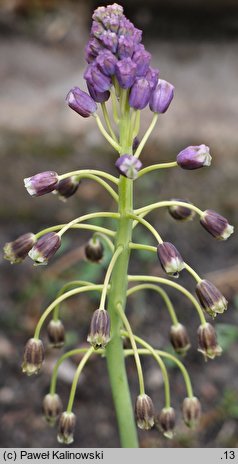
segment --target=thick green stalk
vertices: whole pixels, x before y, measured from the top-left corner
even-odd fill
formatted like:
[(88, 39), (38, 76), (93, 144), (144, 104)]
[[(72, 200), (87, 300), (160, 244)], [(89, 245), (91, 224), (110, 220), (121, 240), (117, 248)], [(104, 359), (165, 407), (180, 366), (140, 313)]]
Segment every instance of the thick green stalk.
[(122, 327), (120, 317), (117, 311), (117, 305), (120, 304), (123, 309), (125, 309), (127, 286), (127, 271), (130, 253), (129, 244), (131, 240), (132, 226), (133, 221), (128, 217), (128, 213), (132, 212), (133, 205), (133, 184), (131, 180), (121, 176), (119, 184), (119, 208), (120, 218), (118, 221), (118, 228), (115, 245), (115, 249), (122, 245), (123, 250), (118, 259), (113, 270), (111, 280), (111, 286), (108, 303), (108, 310), (110, 314), (111, 322), (111, 331), (112, 337), (110, 342), (106, 348), (107, 363), (112, 392), (117, 418), (121, 442), (121, 446), (125, 448), (134, 448), (138, 447), (138, 442), (133, 411), (125, 366), (125, 362), (122, 341), (120, 331)]

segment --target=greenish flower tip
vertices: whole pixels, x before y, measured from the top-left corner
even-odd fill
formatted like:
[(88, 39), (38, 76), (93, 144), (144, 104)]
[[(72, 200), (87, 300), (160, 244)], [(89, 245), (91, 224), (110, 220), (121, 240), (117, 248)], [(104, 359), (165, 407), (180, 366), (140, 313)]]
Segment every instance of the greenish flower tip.
[(31, 337), (26, 344), (23, 357), (22, 370), (22, 372), (28, 374), (26, 375), (30, 376), (34, 374), (38, 374), (42, 366), (44, 359), (44, 347), (42, 341), (38, 339), (32, 338)]
[(203, 227), (214, 237), (218, 240), (225, 240), (229, 238), (232, 233), (233, 235), (234, 229), (234, 227), (228, 223), (227, 219), (219, 214), (212, 210), (207, 210), (205, 211), (204, 211), (200, 218), (200, 222)]
[(65, 331), (64, 326), (61, 320), (53, 320), (53, 319), (48, 323), (47, 328), (47, 333), (50, 344), (51, 347), (56, 348), (60, 348), (64, 346), (65, 340)]
[(172, 439), (174, 435), (175, 421), (175, 412), (174, 408), (170, 407), (166, 408), (163, 408), (157, 418), (156, 422), (156, 426), (163, 434), (166, 438)]
[(73, 443), (74, 439), (74, 433), (76, 422), (76, 417), (74, 413), (65, 411), (61, 414), (59, 422), (57, 439), (59, 443), (65, 444), (69, 444)]
[(214, 327), (209, 323), (204, 324), (206, 325), (200, 325), (198, 329), (198, 351), (202, 353), (203, 354), (206, 362), (208, 358), (213, 359), (218, 356), (220, 356), (222, 352), (222, 348), (218, 345), (216, 333)]
[(186, 354), (190, 347), (190, 342), (186, 327), (180, 323), (176, 325), (172, 325), (170, 329), (170, 340), (175, 352), (183, 356)]
[(56, 423), (62, 411), (63, 407), (62, 402), (58, 394), (52, 394), (48, 393), (50, 394), (45, 395), (42, 405), (43, 413), (45, 419), (49, 425), (53, 427)]
[(145, 394), (142, 394), (137, 397), (135, 405), (135, 415), (137, 424), (139, 428), (143, 430), (147, 430), (151, 429), (154, 425), (154, 406), (152, 400), (149, 396)]
[(184, 269), (185, 265), (185, 264), (179, 252), (173, 244), (169, 242), (163, 242), (157, 246), (157, 254), (162, 267), (165, 272), (171, 276), (176, 278), (179, 276), (179, 272)]
[(104, 309), (97, 309), (93, 314), (91, 321), (90, 327), (90, 331), (88, 335), (87, 340), (94, 348), (96, 350), (100, 348), (104, 348), (109, 343), (110, 339), (110, 319), (108, 311)]
[(31, 259), (35, 262), (35, 265), (44, 265), (48, 264), (48, 260), (53, 257), (56, 252), (59, 248), (61, 244), (61, 239), (59, 235), (54, 232), (50, 232), (45, 234), (38, 239), (36, 243), (29, 252), (28, 254)]
[(29, 252), (32, 248), (36, 242), (36, 238), (35, 234), (31, 233), (27, 233), (22, 235), (15, 240), (11, 242), (6, 243), (3, 249), (4, 253), (4, 259), (9, 260), (12, 264), (21, 263), (27, 256)]
[(98, 238), (93, 238), (89, 240), (85, 247), (85, 255), (88, 261), (95, 263), (100, 263), (104, 255), (104, 248), (101, 242)]
[(186, 397), (183, 402), (182, 407), (182, 411), (183, 419), (186, 425), (190, 428), (194, 428), (197, 426), (201, 416), (201, 404), (197, 397), (193, 396), (194, 397)]
[(226, 299), (213, 283), (205, 279), (199, 282), (196, 286), (196, 293), (203, 309), (212, 317), (215, 318), (217, 314), (221, 314), (227, 310), (228, 302)]

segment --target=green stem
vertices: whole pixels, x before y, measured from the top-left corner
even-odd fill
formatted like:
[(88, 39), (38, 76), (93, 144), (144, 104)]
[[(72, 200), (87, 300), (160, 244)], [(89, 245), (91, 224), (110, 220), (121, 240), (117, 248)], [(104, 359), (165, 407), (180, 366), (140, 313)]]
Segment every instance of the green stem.
[(157, 170), (168, 168), (177, 167), (178, 165), (176, 161), (174, 162), (163, 163), (151, 165), (145, 168), (140, 171), (139, 172), (137, 178), (139, 178), (148, 173), (152, 171)]
[(158, 242), (160, 244), (164, 242), (159, 234), (150, 223), (139, 216), (135, 214), (131, 213), (129, 213), (128, 216), (133, 219), (137, 221), (147, 228), (154, 236)]
[[(113, 237), (115, 236), (115, 232), (105, 228), (99, 226), (88, 224), (75, 224), (70, 227), (70, 228), (75, 229), (81, 229), (90, 230), (106, 234)], [(68, 224), (60, 224), (42, 230), (36, 234), (35, 234), (37, 239), (38, 239), (45, 234), (49, 232), (52, 232), (60, 230)]]
[(150, 289), (155, 291), (159, 293), (163, 299), (165, 303), (172, 321), (173, 325), (178, 325), (179, 323), (172, 303), (166, 292), (160, 287), (158, 285), (152, 284), (142, 284), (134, 286), (127, 291), (127, 296), (129, 296), (138, 291)]
[[(64, 294), (66, 291), (73, 287), (86, 286), (91, 285), (95, 285), (91, 282), (90, 282), (79, 280), (74, 280), (76, 281), (71, 281), (67, 283), (62, 287), (58, 293), (57, 298)], [(60, 304), (59, 304), (54, 308), (53, 315), (53, 320), (56, 321), (59, 319), (59, 312)]]
[(199, 215), (201, 216), (203, 213), (203, 211), (197, 207), (192, 204), (189, 204), (185, 202), (173, 200), (169, 201), (165, 201), (157, 202), (153, 204), (151, 204), (145, 207), (140, 208), (136, 210), (135, 211), (136, 214), (148, 213), (154, 209), (171, 206), (182, 206), (190, 209), (194, 211)]
[(93, 213), (85, 215), (78, 217), (71, 221), (62, 228), (58, 233), (59, 236), (61, 236), (69, 229), (75, 224), (91, 219), (103, 217), (107, 217), (111, 218), (118, 219), (119, 215), (117, 213), (101, 212), (95, 212), (97, 213)]
[(112, 128), (110, 121), (109, 115), (107, 110), (106, 103), (104, 102), (100, 104), (102, 105), (101, 106), (104, 118), (109, 131), (111, 136), (114, 140), (114, 141), (118, 143), (117, 137), (116, 136)]
[(156, 113), (154, 113), (152, 121), (148, 129), (142, 139), (135, 153), (134, 154), (135, 157), (139, 158), (140, 155), (146, 143), (154, 128), (158, 119), (158, 114)]
[(128, 276), (128, 281), (130, 282), (139, 281), (152, 282), (156, 282), (170, 286), (176, 289), (185, 295), (192, 302), (196, 309), (200, 319), (202, 325), (206, 325), (206, 320), (203, 312), (197, 300), (196, 299), (190, 292), (180, 285), (174, 282), (164, 278), (153, 276), (135, 275), (137, 276)]
[(102, 291), (99, 309), (105, 309), (105, 305), (108, 288), (111, 275), (114, 267), (118, 258), (122, 252), (123, 250), (123, 245), (120, 245), (116, 250), (113, 255), (107, 270), (103, 285), (103, 289)]
[(114, 252), (114, 245), (112, 241), (104, 234), (99, 232), (95, 232), (93, 235), (93, 238), (97, 238), (97, 237), (104, 241), (105, 241), (105, 242), (108, 246), (113, 254)]
[(142, 368), (141, 364), (140, 359), (132, 330), (129, 322), (123, 310), (119, 304), (118, 304), (117, 308), (124, 325), (126, 330), (127, 330), (130, 341), (134, 355), (136, 367), (137, 368), (139, 384), (140, 395), (143, 395), (145, 392), (144, 381)]
[(90, 357), (94, 352), (94, 348), (92, 347), (88, 349), (88, 350), (85, 354), (80, 363), (75, 373), (73, 381), (71, 388), (68, 404), (67, 408), (67, 412), (70, 413), (72, 410), (75, 396), (77, 385), (79, 378), (80, 375), (85, 365)]
[(186, 263), (184, 263), (185, 265), (185, 267), (184, 267), (193, 277), (198, 283), (200, 283), (202, 279), (200, 277), (193, 268)]
[(108, 133), (103, 126), (103, 125), (98, 115), (95, 115), (96, 121), (99, 129), (102, 134), (106, 139), (113, 147), (117, 152), (120, 152), (120, 145), (116, 142), (114, 140)]
[(91, 175), (95, 175), (101, 177), (107, 178), (110, 181), (117, 185), (118, 185), (118, 179), (114, 176), (110, 174), (103, 171), (97, 170), (87, 169), (85, 170), (78, 170), (69, 172), (59, 176), (59, 180), (63, 180), (64, 179), (72, 176), (76, 176), (83, 177), (89, 174)]
[(84, 178), (90, 179), (95, 181), (101, 185), (104, 189), (108, 191), (108, 192), (117, 203), (118, 201), (118, 196), (117, 194), (110, 185), (98, 176), (97, 176), (93, 174), (84, 174), (86, 175), (82, 175), (78, 176), (79, 179)]

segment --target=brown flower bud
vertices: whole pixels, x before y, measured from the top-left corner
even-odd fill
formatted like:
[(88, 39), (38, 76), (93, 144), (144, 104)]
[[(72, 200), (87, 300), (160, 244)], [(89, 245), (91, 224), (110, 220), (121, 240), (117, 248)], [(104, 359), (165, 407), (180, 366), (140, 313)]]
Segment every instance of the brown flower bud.
[(166, 438), (172, 439), (174, 434), (175, 420), (175, 413), (174, 408), (171, 407), (167, 408), (163, 408), (158, 417), (156, 422), (159, 429), (163, 434)]
[(99, 348), (104, 348), (108, 343), (110, 339), (110, 319), (108, 311), (104, 309), (98, 309), (94, 311), (91, 321), (90, 327), (90, 331), (88, 335), (87, 340), (94, 348), (95, 350)]
[(67, 444), (71, 444), (74, 440), (74, 432), (76, 421), (76, 417), (74, 413), (65, 411), (61, 414), (59, 422), (58, 432), (57, 439), (59, 443)]
[(49, 323), (47, 327), (47, 332), (49, 340), (50, 343), (52, 347), (56, 348), (60, 348), (64, 345), (65, 339), (65, 331), (63, 323), (58, 319), (59, 320), (54, 320), (52, 319)]
[(95, 238), (89, 240), (85, 247), (85, 255), (88, 260), (95, 263), (97, 262), (97, 263), (101, 261), (103, 257), (104, 252), (104, 248), (101, 242), (97, 239), (93, 239)]
[(167, 242), (163, 242), (157, 246), (157, 253), (162, 267), (166, 273), (174, 277), (178, 277), (178, 273), (183, 269), (184, 269), (184, 262), (180, 254), (176, 248), (172, 243)]
[(62, 411), (62, 402), (58, 394), (51, 394), (49, 393), (44, 397), (42, 406), (43, 410), (43, 413), (46, 420), (50, 426), (54, 426)]
[[(171, 216), (175, 219), (181, 221), (189, 221), (193, 219), (195, 215), (195, 212), (191, 209), (188, 207), (183, 206), (179, 205), (173, 205), (168, 207), (168, 210)], [(176, 202), (180, 201), (186, 203), (191, 204), (189, 201), (181, 199), (173, 199), (170, 201), (176, 201)]]
[(222, 348), (217, 344), (217, 340), (216, 333), (214, 328), (211, 324), (207, 323), (199, 326), (198, 331), (198, 351), (202, 353), (204, 356), (206, 361), (207, 359), (208, 358), (213, 359), (217, 356), (220, 356), (222, 352)]
[(42, 366), (44, 359), (44, 349), (42, 341), (38, 339), (30, 338), (26, 344), (23, 359), (22, 368), (22, 372), (27, 374), (28, 375), (38, 374)]
[(201, 415), (201, 404), (197, 397), (186, 397), (183, 402), (182, 409), (183, 419), (185, 423), (188, 427), (192, 428), (196, 427)]
[(147, 430), (151, 429), (154, 425), (154, 406), (151, 398), (147, 395), (146, 394), (142, 394), (137, 397), (135, 407), (135, 414), (138, 427), (143, 430)]
[(36, 236), (32, 233), (26, 233), (17, 238), (15, 241), (6, 243), (3, 250), (4, 250), (4, 259), (10, 260), (11, 264), (20, 263), (25, 259), (29, 252), (36, 242)]
[(179, 323), (176, 325), (172, 325), (170, 329), (170, 340), (172, 345), (177, 354), (185, 355), (188, 350), (190, 347), (190, 343), (187, 331), (185, 326)]
[(204, 309), (208, 314), (214, 318), (218, 312), (218, 314), (222, 314), (227, 308), (228, 303), (226, 299), (222, 294), (217, 288), (216, 286), (209, 281), (204, 279), (199, 282), (196, 286), (196, 293), (201, 304)]

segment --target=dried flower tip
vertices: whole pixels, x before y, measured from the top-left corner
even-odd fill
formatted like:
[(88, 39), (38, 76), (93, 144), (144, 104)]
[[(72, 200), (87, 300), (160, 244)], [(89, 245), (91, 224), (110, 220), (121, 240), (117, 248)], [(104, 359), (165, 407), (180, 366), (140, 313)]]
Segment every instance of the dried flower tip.
[(200, 218), (200, 222), (203, 227), (214, 237), (219, 240), (225, 240), (230, 237), (230, 236), (234, 231), (234, 227), (228, 223), (227, 219), (212, 210), (205, 210)]
[(22, 370), (22, 372), (27, 374), (28, 375), (38, 374), (42, 366), (44, 359), (44, 349), (42, 341), (38, 339), (30, 338), (26, 344), (23, 357)]
[(96, 112), (97, 108), (97, 106), (94, 100), (88, 94), (77, 87), (73, 87), (69, 92), (66, 97), (66, 100), (68, 104), (68, 106), (83, 117), (86, 118), (90, 116)]
[(216, 333), (214, 328), (211, 324), (207, 323), (199, 326), (198, 331), (198, 351), (202, 353), (204, 356), (205, 360), (207, 360), (207, 358), (213, 359), (217, 356), (220, 356), (222, 352), (222, 348), (217, 344), (217, 338)]
[(134, 180), (137, 178), (138, 172), (141, 169), (142, 165), (141, 161), (132, 155), (125, 154), (125, 155), (120, 156), (117, 160), (115, 164), (120, 174), (130, 179)]
[(157, 426), (166, 438), (172, 439), (174, 435), (175, 419), (175, 413), (174, 408), (170, 407), (168, 408), (163, 408), (158, 417), (157, 422)]
[(157, 253), (162, 267), (166, 273), (174, 277), (178, 277), (178, 273), (183, 269), (184, 269), (184, 262), (180, 254), (176, 248), (172, 243), (167, 242), (163, 242), (163, 243), (158, 245), (157, 248)]
[(185, 423), (188, 427), (192, 428), (196, 427), (199, 421), (201, 414), (201, 404), (197, 397), (193, 396), (194, 397), (186, 397), (183, 402), (182, 409), (183, 419)]
[(191, 346), (190, 343), (187, 331), (185, 326), (179, 323), (176, 325), (172, 325), (170, 331), (170, 340), (173, 347), (176, 352), (177, 353), (181, 355), (185, 355)]
[(99, 263), (102, 259), (104, 254), (104, 248), (102, 244), (99, 239), (95, 238), (93, 238), (89, 240), (85, 247), (85, 252), (86, 258), (90, 261), (95, 263)]
[(59, 181), (55, 190), (53, 193), (57, 193), (58, 194), (60, 199), (64, 201), (65, 201), (70, 197), (75, 194), (78, 188), (81, 181), (79, 180), (78, 180), (77, 176), (72, 176), (67, 178), (66, 178)]
[(35, 265), (46, 264), (47, 264), (49, 259), (53, 256), (59, 248), (61, 244), (61, 239), (59, 235), (57, 233), (53, 232), (49, 232), (38, 239), (36, 243), (33, 247), (28, 254), (30, 258), (34, 261), (35, 261)]
[[(182, 221), (189, 221), (193, 219), (195, 215), (195, 212), (191, 209), (188, 207), (183, 206), (179, 205), (173, 205), (168, 207), (168, 210), (170, 214), (174, 219)], [(189, 201), (181, 199), (177, 199), (173, 198), (175, 199), (171, 199), (171, 201), (176, 201), (176, 202), (180, 201), (185, 203), (192, 204)]]
[(147, 430), (151, 429), (154, 425), (154, 406), (151, 398), (147, 395), (146, 394), (142, 394), (137, 397), (135, 407), (135, 414), (138, 427), (143, 430)]
[(87, 340), (94, 348), (95, 350), (99, 348), (103, 348), (107, 345), (110, 340), (110, 320), (109, 313), (104, 309), (98, 309), (94, 311), (91, 321), (90, 327), (90, 331), (88, 335)]
[(191, 170), (199, 168), (205, 166), (210, 166), (212, 158), (209, 151), (209, 147), (203, 144), (202, 144), (198, 146), (190, 146), (181, 151), (177, 156), (177, 162), (180, 167), (184, 169)]
[(24, 179), (24, 183), (25, 187), (30, 195), (33, 196), (41, 196), (48, 193), (52, 192), (56, 187), (58, 183), (58, 175), (56, 172), (52, 171), (46, 171), (37, 174), (31, 177), (27, 178)]
[(50, 394), (50, 393), (44, 396), (42, 407), (44, 416), (46, 420), (50, 426), (54, 426), (62, 411), (63, 405), (62, 407), (62, 402), (58, 394)]
[(209, 281), (204, 279), (199, 282), (196, 286), (196, 293), (201, 304), (203, 308), (210, 316), (214, 318), (217, 314), (222, 314), (227, 308), (228, 303), (226, 299), (222, 294), (217, 288), (216, 286)]
[(10, 264), (20, 263), (25, 259), (28, 254), (28, 253), (36, 242), (36, 236), (32, 233), (26, 233), (17, 238), (15, 241), (6, 243), (3, 249), (4, 253), (4, 257), (5, 259), (10, 261), (12, 263)]
[(64, 345), (65, 339), (65, 331), (64, 326), (61, 320), (54, 320), (52, 319), (49, 323), (47, 327), (47, 331), (48, 337), (50, 343), (53, 348), (60, 348)]
[(159, 79), (157, 87), (156, 87), (151, 96), (150, 101), (150, 109), (155, 113), (165, 113), (169, 106), (174, 96), (174, 86), (165, 80)]
[(68, 444), (66, 445), (71, 444), (74, 440), (74, 431), (76, 423), (76, 417), (74, 413), (70, 412), (63, 412), (60, 417), (58, 431), (57, 439), (59, 443)]

